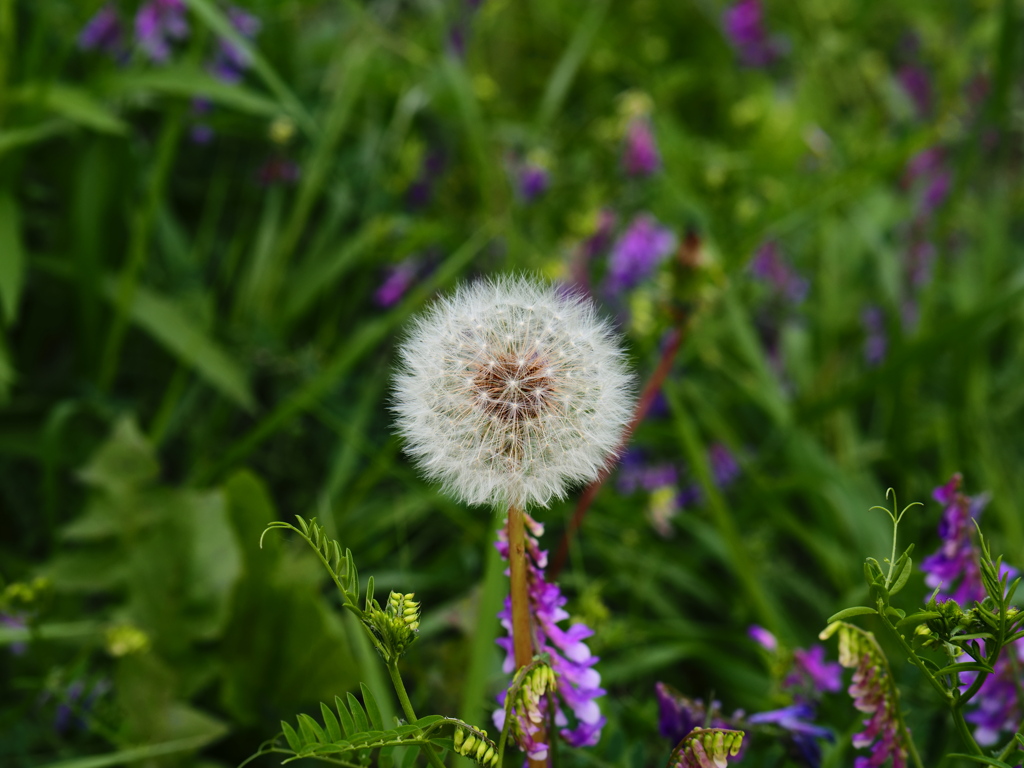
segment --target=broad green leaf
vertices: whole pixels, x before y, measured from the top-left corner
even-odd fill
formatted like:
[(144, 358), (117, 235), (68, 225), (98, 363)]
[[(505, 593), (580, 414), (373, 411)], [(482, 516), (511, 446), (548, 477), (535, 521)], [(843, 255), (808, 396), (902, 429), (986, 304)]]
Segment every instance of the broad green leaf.
[(133, 419), (125, 417), (118, 420), (109, 437), (78, 472), (78, 477), (90, 486), (110, 491), (116, 491), (126, 488), (143, 488), (158, 477), (160, 469), (155, 452)]
[[(201, 377), (246, 411), (253, 411), (255, 404), (244, 370), (230, 355), (171, 300), (142, 286), (135, 286), (130, 313), (135, 323), (152, 336), (182, 362), (192, 366)], [(119, 294), (117, 282), (111, 277), (104, 281), (104, 295), (116, 305)]]
[(6, 130), (0, 130), (0, 156), (7, 152), (23, 146), (27, 146), (50, 138), (56, 135), (67, 132), (71, 128), (71, 124), (63, 120), (52, 120), (31, 127)]
[(12, 100), (39, 106), (85, 127), (109, 134), (122, 135), (128, 131), (128, 125), (98, 101), (88, 92), (78, 87), (63, 83), (29, 83), (17, 89), (12, 94)]
[(912, 571), (912, 558), (908, 555), (902, 568), (896, 580), (890, 589), (890, 595), (894, 595), (900, 591), (906, 584)]
[(17, 319), (18, 306), (24, 282), (25, 259), (20, 228), (20, 209), (10, 189), (0, 189), (0, 307), (5, 325), (9, 326)]

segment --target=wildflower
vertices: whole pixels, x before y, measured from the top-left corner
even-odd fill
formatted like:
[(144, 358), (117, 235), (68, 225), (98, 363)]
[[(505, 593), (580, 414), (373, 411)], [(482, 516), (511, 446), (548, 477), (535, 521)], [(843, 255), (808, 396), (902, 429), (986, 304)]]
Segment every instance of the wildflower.
[(387, 268), (387, 276), (374, 295), (375, 302), (382, 307), (390, 307), (397, 303), (410, 287), (418, 274), (420, 266), (420, 260), (414, 256), (410, 256), (398, 264)]
[(550, 181), (548, 171), (543, 167), (537, 164), (527, 163), (519, 171), (518, 177), (519, 192), (524, 201), (529, 203), (542, 195), (547, 189)]
[(629, 123), (626, 130), (625, 143), (622, 159), (623, 168), (628, 175), (644, 177), (654, 174), (660, 168), (660, 156), (649, 120), (645, 117), (634, 117)]
[(740, 468), (734, 456), (723, 443), (713, 443), (708, 449), (707, 454), (712, 473), (713, 480), (718, 487), (724, 488), (732, 484), (740, 474)]
[(609, 293), (616, 295), (634, 286), (651, 274), (661, 261), (675, 249), (676, 241), (674, 234), (669, 230), (660, 226), (656, 219), (647, 213), (634, 218), (626, 231), (615, 243), (609, 260), (608, 283)]
[(897, 74), (898, 81), (916, 108), (919, 118), (925, 118), (931, 113), (932, 103), (932, 91), (931, 80), (928, 72), (925, 68), (915, 65), (909, 65), (901, 68)]
[(695, 729), (708, 724), (716, 728), (727, 728), (731, 726), (730, 722), (721, 714), (719, 702), (714, 701), (707, 707), (701, 699), (689, 699), (665, 683), (659, 682), (654, 686), (659, 709), (659, 734), (674, 744), (679, 742)]
[(445, 166), (445, 156), (439, 151), (429, 151), (423, 160), (419, 174), (406, 191), (406, 200), (410, 208), (417, 209), (424, 207), (430, 202), (435, 184)]
[(760, 645), (766, 650), (773, 653), (778, 649), (778, 643), (777, 639), (773, 633), (763, 627), (756, 625), (751, 625), (748, 629), (748, 636)]
[(763, 11), (760, 0), (739, 0), (726, 11), (723, 20), (725, 34), (745, 66), (754, 67), (765, 67), (772, 63), (779, 55), (778, 46), (768, 38), (763, 19)]
[(818, 693), (823, 692), (836, 692), (840, 690), (841, 684), (841, 665), (834, 662), (828, 662), (824, 660), (825, 648), (819, 644), (807, 649), (798, 648), (793, 651), (793, 668), (783, 683), (783, 688), (794, 688), (801, 687)]
[(821, 765), (821, 740), (834, 741), (834, 733), (828, 728), (816, 725), (813, 721), (816, 714), (814, 706), (807, 702), (799, 702), (787, 707), (755, 714), (747, 718), (746, 722), (751, 725), (773, 725), (782, 729), (799, 757), (806, 765), (816, 767)]
[(935, 599), (942, 600), (952, 599), (964, 608), (985, 598), (985, 593), (979, 563), (979, 550), (972, 538), (974, 527), (971, 521), (980, 515), (988, 499), (984, 496), (969, 498), (960, 491), (962, 476), (957, 472), (946, 484), (935, 489), (932, 497), (945, 506), (938, 530), (942, 542), (938, 551), (923, 559), (920, 568), (926, 573), (925, 582), (931, 588), (940, 588)]
[(763, 244), (756, 252), (750, 264), (750, 270), (755, 277), (771, 286), (778, 297), (793, 304), (799, 304), (806, 298), (808, 287), (807, 281), (787, 263), (777, 243), (770, 241)]
[(124, 53), (124, 32), (121, 20), (113, 4), (107, 4), (102, 7), (87, 23), (80, 33), (78, 39), (78, 47), (83, 50), (97, 50), (119, 59)]
[(885, 332), (884, 315), (882, 309), (874, 304), (865, 308), (861, 314), (861, 319), (867, 335), (864, 344), (864, 360), (871, 366), (877, 366), (885, 357), (887, 349), (887, 338)]
[(670, 463), (649, 464), (645, 463), (641, 453), (636, 450), (629, 450), (623, 457), (618, 474), (617, 487), (622, 494), (630, 494), (638, 490), (653, 491), (661, 487), (674, 485), (678, 478), (678, 470)]
[[(15, 630), (26, 630), (28, 627), (28, 622), (25, 616), (16, 614), (0, 612), (0, 625)], [(12, 655), (19, 656), (23, 655), (27, 650), (28, 646), (25, 641), (12, 642), (9, 646), (9, 650)]]
[(852, 745), (857, 749), (872, 748), (868, 756), (858, 756), (854, 762), (854, 768), (879, 768), (891, 759), (893, 768), (906, 768), (907, 756), (900, 725), (897, 694), (885, 659), (872, 633), (860, 629), (844, 622), (834, 622), (819, 635), (822, 641), (837, 633), (839, 638), (839, 661), (842, 666), (855, 669), (848, 692), (854, 700), (854, 708), (870, 716), (862, 722), (866, 729), (852, 737)]
[[(600, 674), (593, 668), (599, 659), (592, 654), (584, 641), (594, 633), (583, 623), (573, 623), (566, 630), (558, 625), (570, 617), (564, 608), (566, 601), (557, 584), (546, 582), (547, 552), (540, 549), (538, 539), (543, 533), (543, 525), (526, 515), (527, 580), (531, 621), (536, 654), (548, 654), (555, 677), (550, 689), (556, 694), (555, 723), (561, 728), (560, 734), (570, 745), (578, 747), (596, 744), (606, 721), (596, 700), (606, 692), (600, 687)], [(516, 742), (533, 759), (543, 759), (548, 745), (535, 739), (546, 720), (546, 699), (535, 702), (536, 714), (527, 719), (537, 727), (522, 726), (522, 739)], [(515, 666), (513, 650), (511, 601), (507, 600), (499, 617), (510, 636), (496, 640), (507, 653), (503, 668), (506, 673), (512, 672)], [(509, 560), (509, 547), (506, 531), (501, 529), (496, 546), (504, 559)], [(495, 713), (496, 726), (501, 727), (503, 723), (504, 709)], [(571, 711), (576, 721), (575, 727), (571, 727), (563, 708)], [(504, 691), (498, 702), (504, 704)]]
[(152, 61), (156, 63), (165, 63), (170, 55), (170, 40), (183, 40), (188, 35), (189, 29), (185, 14), (185, 6), (183, 0), (148, 0), (138, 11), (135, 18), (135, 36), (137, 42)]
[(711, 728), (695, 728), (674, 751), (669, 761), (670, 768), (726, 768), (728, 757), (736, 757), (741, 750), (744, 733), (740, 731)]
[(608, 325), (598, 318), (593, 304), (577, 294), (562, 294), (555, 288), (519, 276), (479, 281), (459, 288), (454, 295), (439, 300), (417, 323), (400, 349), (401, 366), (395, 380), (394, 395), (398, 429), (406, 440), (406, 450), (429, 478), (441, 481), (448, 492), (469, 503), (522, 507), (529, 503), (546, 506), (552, 498), (564, 496), (568, 483), (581, 483), (596, 479), (614, 452), (632, 409), (632, 382), (617, 341)]
[[(209, 67), (211, 74), (224, 82), (231, 84), (238, 84), (251, 63), (248, 54), (226, 38), (218, 38), (216, 53)], [(260, 19), (235, 6), (231, 6), (227, 10), (226, 14), (234, 29), (246, 39), (253, 39), (258, 33), (261, 27)]]

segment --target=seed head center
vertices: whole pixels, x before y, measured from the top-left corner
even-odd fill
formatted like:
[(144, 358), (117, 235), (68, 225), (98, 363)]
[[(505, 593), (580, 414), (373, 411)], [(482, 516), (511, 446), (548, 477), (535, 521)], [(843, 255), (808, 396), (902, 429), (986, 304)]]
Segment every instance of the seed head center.
[(539, 357), (527, 357), (511, 354), (502, 354), (481, 365), (473, 377), (472, 384), (481, 407), (489, 414), (504, 422), (514, 422), (535, 418), (551, 405), (553, 394), (553, 382), (546, 361)]

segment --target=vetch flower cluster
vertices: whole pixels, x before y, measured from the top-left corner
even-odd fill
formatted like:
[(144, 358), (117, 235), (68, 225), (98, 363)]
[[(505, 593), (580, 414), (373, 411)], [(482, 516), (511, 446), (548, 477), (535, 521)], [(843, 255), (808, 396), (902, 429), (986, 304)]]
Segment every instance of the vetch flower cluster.
[[(594, 633), (585, 624), (575, 623), (564, 629), (557, 625), (570, 617), (564, 609), (566, 601), (558, 586), (545, 580), (548, 552), (540, 549), (537, 539), (543, 534), (543, 526), (526, 515), (525, 520), (528, 532), (526, 536), (527, 573), (530, 613), (536, 654), (549, 654), (551, 667), (556, 677), (552, 688), (560, 704), (555, 707), (554, 719), (562, 736), (572, 746), (591, 746), (599, 740), (605, 720), (595, 700), (606, 692), (600, 687), (601, 676), (593, 667), (599, 659), (592, 655), (584, 640)], [(510, 636), (496, 640), (508, 652), (502, 669), (507, 673), (514, 671), (511, 602), (506, 600), (505, 609), (498, 615)], [(529, 738), (526, 744), (518, 743), (533, 758), (540, 759), (539, 753), (548, 747), (531, 739), (536, 730), (524, 729)], [(508, 559), (509, 549), (506, 531), (501, 529), (496, 546), (504, 559)], [(572, 711), (577, 723), (572, 728), (562, 706)], [(504, 710), (495, 712), (496, 724), (501, 727)], [(541, 712), (546, 712), (546, 700), (538, 700), (537, 706)], [(504, 691), (498, 699), (504, 704)]]
[(854, 700), (855, 708), (870, 716), (863, 722), (865, 729), (852, 737), (853, 747), (860, 749), (870, 748), (869, 755), (856, 757), (853, 768), (880, 768), (891, 759), (891, 768), (907, 768), (907, 751), (904, 741), (896, 691), (887, 663), (872, 634), (847, 623), (839, 621), (832, 624), (821, 633), (820, 637), (823, 641), (838, 632), (839, 646), (839, 661), (842, 666), (855, 669), (848, 692)]
[(442, 482), (448, 492), (467, 503), (522, 507), (528, 504), (547, 505), (552, 498), (564, 496), (568, 485), (594, 480), (613, 455), (632, 410), (632, 381), (621, 349), (609, 326), (598, 317), (593, 303), (579, 295), (561, 293), (554, 287), (517, 276), (480, 281), (460, 288), (453, 295), (439, 300), (416, 324), (400, 350), (401, 366), (394, 383), (394, 407), (399, 431), (406, 440), (406, 451), (429, 478)]

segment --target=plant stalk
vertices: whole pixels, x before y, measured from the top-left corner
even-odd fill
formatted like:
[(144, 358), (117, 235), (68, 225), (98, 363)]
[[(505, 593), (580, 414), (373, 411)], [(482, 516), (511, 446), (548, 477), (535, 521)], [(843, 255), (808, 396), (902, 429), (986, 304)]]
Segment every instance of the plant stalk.
[[(418, 720), (397, 667), (397, 662), (393, 660), (385, 663), (404, 714), (409, 724)], [(433, 768), (445, 768), (443, 762), (429, 744), (422, 747), (422, 751), (426, 754), (427, 758)]]

